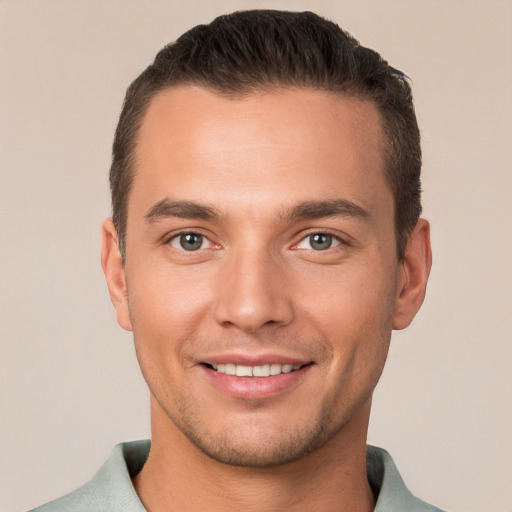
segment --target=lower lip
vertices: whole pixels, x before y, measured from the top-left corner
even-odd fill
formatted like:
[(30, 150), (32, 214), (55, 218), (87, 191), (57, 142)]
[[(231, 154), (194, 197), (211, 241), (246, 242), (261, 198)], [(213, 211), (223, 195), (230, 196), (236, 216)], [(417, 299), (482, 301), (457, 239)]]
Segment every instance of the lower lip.
[(260, 400), (273, 397), (290, 389), (298, 385), (309, 371), (313, 365), (309, 364), (304, 366), (297, 370), (290, 372), (268, 377), (239, 377), (218, 372), (205, 366), (203, 368), (205, 374), (212, 384), (221, 391), (235, 398), (250, 400)]

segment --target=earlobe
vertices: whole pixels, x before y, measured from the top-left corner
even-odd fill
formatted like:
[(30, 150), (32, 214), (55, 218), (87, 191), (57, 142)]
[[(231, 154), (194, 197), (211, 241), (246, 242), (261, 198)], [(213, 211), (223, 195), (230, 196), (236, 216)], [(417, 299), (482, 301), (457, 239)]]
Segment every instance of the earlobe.
[(409, 325), (420, 308), (424, 300), (428, 278), (430, 272), (432, 261), (432, 257), (430, 239), (430, 227), (428, 222), (424, 219), (420, 219), (417, 223), (410, 236), (408, 241), (404, 258), (399, 269), (397, 296), (395, 306), (395, 310), (393, 320), (393, 329), (398, 330), (404, 329)]
[(106, 219), (102, 226), (102, 239), (101, 262), (112, 302), (116, 311), (117, 320), (120, 326), (125, 330), (132, 331), (132, 326), (129, 311), (126, 288), (125, 273), (125, 266), (118, 245), (117, 236), (117, 232), (113, 223), (112, 219)]

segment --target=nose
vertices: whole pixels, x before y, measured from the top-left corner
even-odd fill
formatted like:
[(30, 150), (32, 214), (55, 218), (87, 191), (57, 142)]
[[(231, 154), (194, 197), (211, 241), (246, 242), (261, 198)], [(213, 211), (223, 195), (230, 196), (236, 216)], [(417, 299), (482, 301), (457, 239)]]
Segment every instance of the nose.
[(245, 333), (253, 333), (264, 327), (288, 325), (292, 320), (294, 315), (291, 297), (291, 286), (286, 279), (286, 270), (282, 261), (267, 251), (245, 251), (233, 255), (223, 267), (219, 281), (219, 285), (214, 313), (216, 321), (224, 327), (236, 327)]

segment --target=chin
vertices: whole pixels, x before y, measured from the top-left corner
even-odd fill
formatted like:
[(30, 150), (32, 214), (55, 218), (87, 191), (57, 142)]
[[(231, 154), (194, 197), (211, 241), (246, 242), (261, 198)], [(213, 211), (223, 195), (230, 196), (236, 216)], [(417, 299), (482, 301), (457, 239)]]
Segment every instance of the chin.
[(307, 424), (293, 426), (278, 424), (272, 426), (266, 421), (248, 421), (241, 425), (233, 421), (228, 425), (220, 425), (215, 428), (207, 426), (195, 417), (195, 421), (185, 415), (181, 416), (179, 422), (174, 421), (168, 414), (168, 417), (187, 439), (193, 445), (208, 457), (218, 462), (232, 466), (249, 467), (273, 467), (285, 465), (306, 457), (333, 438), (343, 427), (345, 422), (335, 422), (326, 414), (321, 413), (315, 420), (311, 419)]
[(222, 435), (215, 437), (207, 437), (199, 436), (195, 439), (193, 434), (189, 432), (185, 434), (189, 440), (206, 455), (215, 461), (229, 465), (245, 467), (274, 467), (288, 464), (305, 457), (318, 448), (324, 441), (320, 439), (319, 433), (311, 432), (288, 432), (284, 435), (277, 436), (267, 433), (263, 433), (256, 439), (249, 439), (245, 436)]

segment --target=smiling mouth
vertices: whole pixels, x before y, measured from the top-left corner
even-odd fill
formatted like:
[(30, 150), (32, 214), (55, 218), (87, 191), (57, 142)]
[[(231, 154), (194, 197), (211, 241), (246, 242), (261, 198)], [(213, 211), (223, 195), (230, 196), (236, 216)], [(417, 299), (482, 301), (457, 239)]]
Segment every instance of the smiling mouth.
[(300, 365), (282, 364), (276, 363), (253, 366), (240, 365), (231, 363), (212, 365), (214, 364), (204, 363), (205, 366), (212, 370), (223, 374), (240, 377), (269, 377), (279, 375), (283, 373), (291, 373), (311, 364), (309, 363)]

